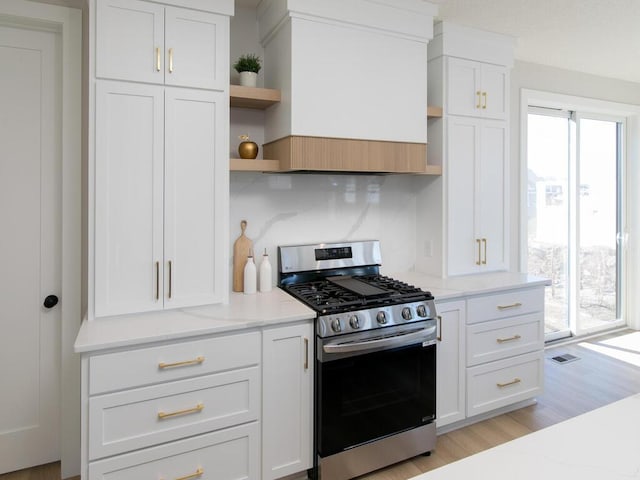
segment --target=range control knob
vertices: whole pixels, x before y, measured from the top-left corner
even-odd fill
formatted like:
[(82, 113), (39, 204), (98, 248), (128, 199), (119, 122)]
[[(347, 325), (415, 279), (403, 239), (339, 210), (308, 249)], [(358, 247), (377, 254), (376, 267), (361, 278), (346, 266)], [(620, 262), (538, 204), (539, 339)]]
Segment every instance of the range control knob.
[(336, 333), (338, 333), (342, 331), (342, 325), (340, 319), (335, 319), (331, 321), (331, 329)]
[(403, 319), (406, 320), (410, 320), (412, 319), (412, 315), (411, 310), (409, 307), (404, 307), (402, 310), (401, 314)]
[(419, 316), (425, 318), (426, 318), (428, 314), (427, 309), (425, 305), (419, 305), (416, 310), (418, 315)]
[(378, 323), (382, 325), (387, 323), (387, 320), (386, 315), (384, 311), (379, 311), (376, 316), (376, 319)]
[(358, 315), (354, 315), (350, 317), (349, 322), (350, 325), (352, 329), (359, 329), (360, 327), (359, 318), (356, 316)]

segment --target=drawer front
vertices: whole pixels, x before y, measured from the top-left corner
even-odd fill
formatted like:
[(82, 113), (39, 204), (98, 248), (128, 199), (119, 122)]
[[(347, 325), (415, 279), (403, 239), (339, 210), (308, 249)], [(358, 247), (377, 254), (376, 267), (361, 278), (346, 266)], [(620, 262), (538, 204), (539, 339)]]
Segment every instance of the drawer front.
[(531, 398), (543, 392), (543, 352), (539, 351), (474, 367), (467, 368), (467, 416), (472, 416), (483, 413), (521, 401)]
[(257, 420), (260, 406), (260, 374), (258, 366), (246, 369), (233, 371), (132, 390), (93, 397), (89, 399), (89, 459), (96, 459), (179, 439), (198, 434)]
[(140, 451), (89, 463), (89, 479), (94, 480), (184, 479), (205, 480), (230, 480), (255, 479), (259, 477), (259, 424), (256, 422), (240, 426)]
[(543, 311), (531, 314), (476, 324), (467, 326), (467, 357), (467, 367), (502, 359), (538, 350), (542, 350), (544, 346), (544, 318)]
[(89, 360), (89, 391), (91, 395), (203, 375), (251, 366), (259, 364), (261, 352), (260, 332), (252, 332), (242, 334), (217, 337), (139, 349), (91, 356)]
[(544, 287), (536, 287), (527, 289), (515, 290), (497, 294), (471, 298), (467, 302), (467, 323), (470, 324), (513, 316), (536, 312), (540, 312), (544, 310)]

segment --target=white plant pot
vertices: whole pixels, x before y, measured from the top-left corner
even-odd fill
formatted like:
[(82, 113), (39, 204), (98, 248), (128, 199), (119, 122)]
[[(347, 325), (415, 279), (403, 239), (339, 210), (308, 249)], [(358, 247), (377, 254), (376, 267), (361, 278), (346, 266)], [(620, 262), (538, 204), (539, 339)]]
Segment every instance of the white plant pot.
[(257, 81), (257, 73), (253, 72), (244, 71), (239, 73), (240, 79), (240, 84), (241, 86), (252, 87), (256, 87)]

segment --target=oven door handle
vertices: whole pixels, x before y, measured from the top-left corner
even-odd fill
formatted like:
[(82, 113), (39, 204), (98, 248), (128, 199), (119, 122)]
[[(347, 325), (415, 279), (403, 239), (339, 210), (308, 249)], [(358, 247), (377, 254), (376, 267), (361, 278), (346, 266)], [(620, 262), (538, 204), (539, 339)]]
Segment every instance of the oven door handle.
[(357, 352), (376, 349), (415, 344), (415, 343), (433, 340), (431, 343), (435, 343), (435, 339), (436, 325), (426, 328), (404, 334), (397, 335), (371, 340), (359, 342), (331, 343), (324, 345), (323, 349), (326, 354), (331, 354)]

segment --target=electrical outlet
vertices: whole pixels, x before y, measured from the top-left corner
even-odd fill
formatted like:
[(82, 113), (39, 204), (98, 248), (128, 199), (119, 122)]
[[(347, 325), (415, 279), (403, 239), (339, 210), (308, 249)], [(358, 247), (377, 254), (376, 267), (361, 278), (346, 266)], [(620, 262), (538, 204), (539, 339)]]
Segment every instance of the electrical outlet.
[(432, 257), (433, 254), (432, 249), (432, 241), (430, 240), (425, 240), (424, 245), (424, 256), (427, 257)]

